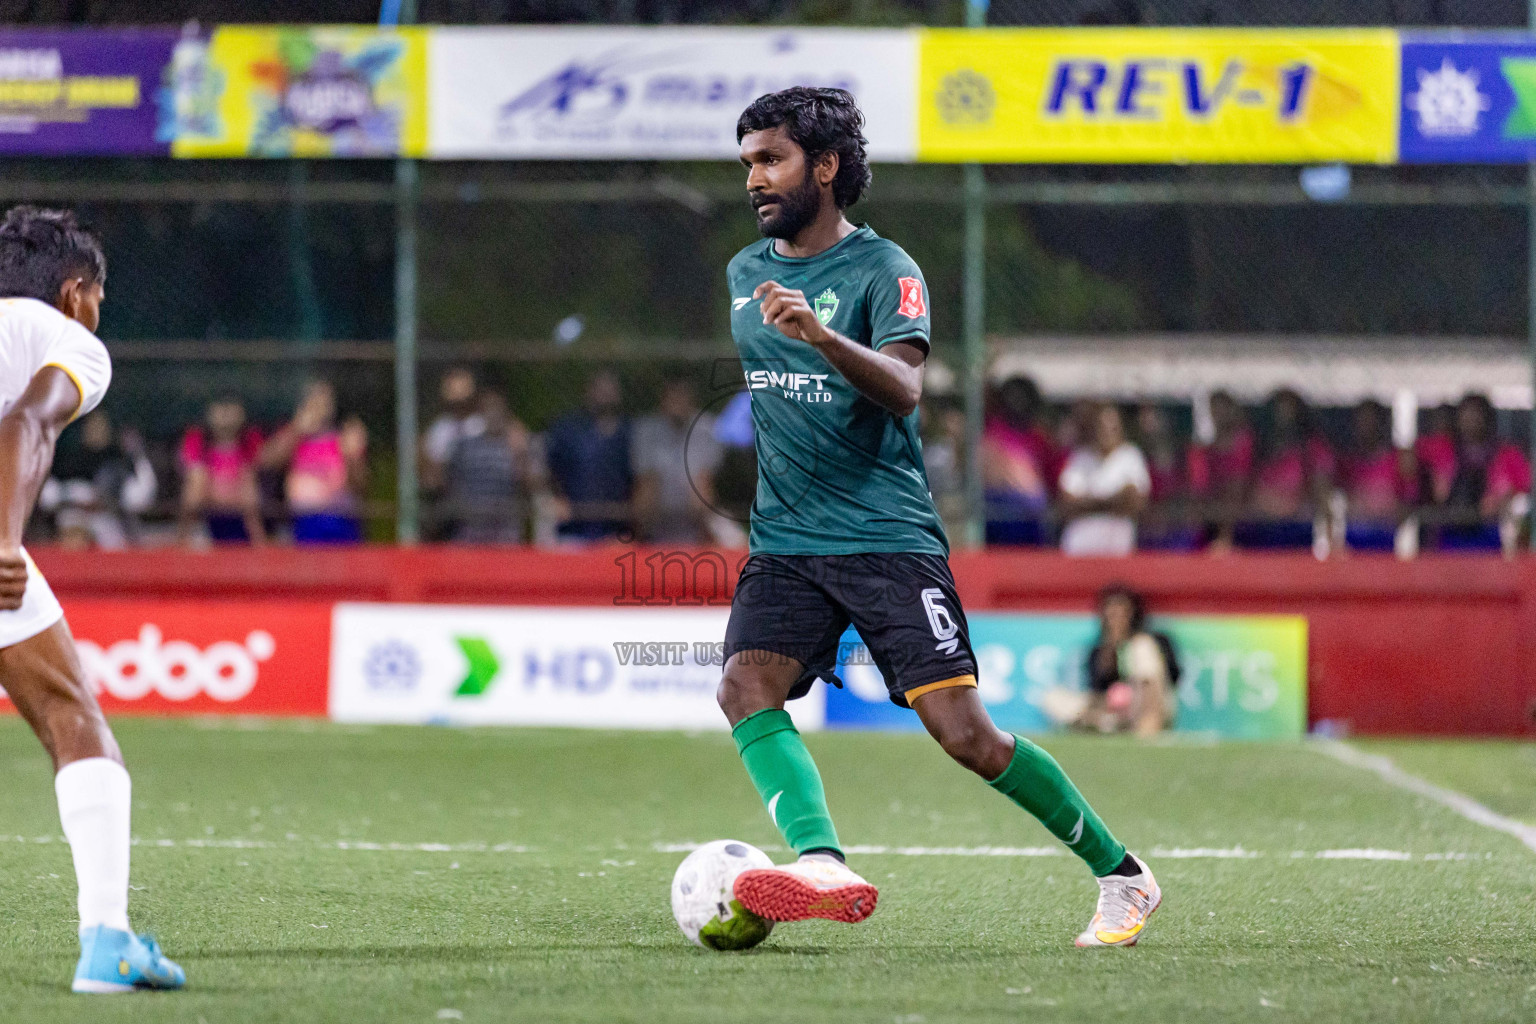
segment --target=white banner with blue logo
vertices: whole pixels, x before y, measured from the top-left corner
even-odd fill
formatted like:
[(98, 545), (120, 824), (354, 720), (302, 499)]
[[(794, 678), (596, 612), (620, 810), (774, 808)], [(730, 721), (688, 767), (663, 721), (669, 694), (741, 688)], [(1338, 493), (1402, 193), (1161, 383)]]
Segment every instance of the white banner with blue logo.
[(452, 159), (733, 159), (738, 151), (734, 128), (740, 112), (759, 95), (796, 85), (835, 86), (851, 90), (866, 115), (870, 157), (884, 161), (911, 161), (916, 153), (917, 32), (908, 30), (526, 27), (501, 29), (434, 29), (429, 42), (429, 157)]
[[(728, 609), (486, 607), (353, 603), (337, 605), (333, 614), (329, 715), (343, 722), (474, 725), (536, 725), (639, 729), (727, 729), (727, 722), (716, 701)], [(824, 696), (819, 686), (812, 697), (794, 703), (791, 710), (800, 729), (818, 729), (823, 722)]]

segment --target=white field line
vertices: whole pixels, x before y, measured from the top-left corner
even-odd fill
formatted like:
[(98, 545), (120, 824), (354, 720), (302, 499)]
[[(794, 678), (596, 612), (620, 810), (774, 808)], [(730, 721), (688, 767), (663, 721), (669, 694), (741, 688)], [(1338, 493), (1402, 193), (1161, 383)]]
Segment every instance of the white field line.
[(1536, 851), (1536, 827), (1502, 815), (1467, 795), (1434, 784), (1400, 769), (1387, 757), (1365, 753), (1338, 741), (1319, 741), (1314, 744), (1315, 749), (1347, 765), (1372, 772), (1390, 785), (1441, 804), (1472, 822), (1514, 837), (1532, 851)]
[[(349, 852), (465, 853), (522, 854), (537, 852), (537, 847), (510, 843), (414, 843), (343, 840), (307, 840), (298, 836), (287, 836), (283, 841), (206, 837), (182, 839), (134, 837), (131, 845), (142, 848), (187, 849), (268, 850), (298, 847)], [(845, 847), (845, 852), (853, 856), (1030, 858), (1052, 858), (1064, 856), (1066, 851), (1058, 847), (951, 846), (944, 847), (862, 845)], [(1291, 859), (1403, 861), (1458, 861), (1491, 859), (1492, 855), (1457, 852), (1438, 852), (1417, 856), (1405, 851), (1360, 848), (1290, 852)], [(1267, 857), (1266, 852), (1237, 848), (1154, 848), (1146, 854), (1151, 860), (1243, 860)], [(66, 844), (64, 836), (0, 835), (0, 842), (33, 845)], [(691, 852), (703, 844), (695, 842), (653, 843), (651, 852), (672, 854)], [(764, 847), (767, 852), (783, 853), (783, 847)]]

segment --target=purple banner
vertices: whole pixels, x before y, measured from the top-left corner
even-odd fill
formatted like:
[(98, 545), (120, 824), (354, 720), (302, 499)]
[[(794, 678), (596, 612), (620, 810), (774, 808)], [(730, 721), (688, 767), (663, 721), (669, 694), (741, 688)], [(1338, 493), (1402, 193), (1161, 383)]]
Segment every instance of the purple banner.
[(156, 139), (160, 118), (159, 95), (179, 37), (178, 30), (86, 30), (0, 30), (0, 155), (169, 155), (169, 140)]

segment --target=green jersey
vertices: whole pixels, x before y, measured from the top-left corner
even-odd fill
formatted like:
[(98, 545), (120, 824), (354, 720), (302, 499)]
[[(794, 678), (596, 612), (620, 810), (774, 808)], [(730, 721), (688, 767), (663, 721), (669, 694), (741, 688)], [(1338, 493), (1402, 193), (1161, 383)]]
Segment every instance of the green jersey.
[(753, 290), (767, 280), (802, 291), (823, 324), (857, 343), (877, 349), (896, 341), (929, 350), (928, 298), (920, 269), (901, 248), (863, 225), (823, 253), (807, 258), (780, 257), (771, 238), (746, 247), (727, 267), (732, 303), (732, 330), (750, 392), (758, 468), (757, 491), (751, 514), (750, 550), (753, 554), (830, 555), (894, 552), (948, 555), (948, 543), (930, 494), (922, 458), (916, 411), (902, 418), (861, 395), (812, 345), (789, 338), (765, 323)]

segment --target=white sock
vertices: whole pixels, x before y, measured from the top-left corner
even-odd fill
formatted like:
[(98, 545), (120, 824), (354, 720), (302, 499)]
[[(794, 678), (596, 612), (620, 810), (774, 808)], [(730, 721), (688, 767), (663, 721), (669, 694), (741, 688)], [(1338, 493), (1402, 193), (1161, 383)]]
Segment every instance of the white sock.
[(128, 930), (127, 911), (130, 846), (131, 780), (124, 766), (109, 758), (95, 757), (69, 763), (56, 774), (55, 787), (63, 830), (70, 845), (78, 883), (78, 905), (81, 930), (98, 925)]

